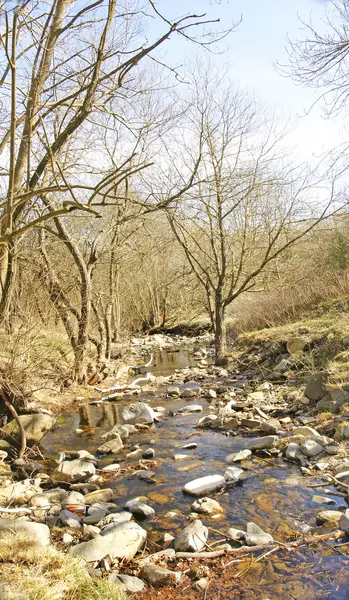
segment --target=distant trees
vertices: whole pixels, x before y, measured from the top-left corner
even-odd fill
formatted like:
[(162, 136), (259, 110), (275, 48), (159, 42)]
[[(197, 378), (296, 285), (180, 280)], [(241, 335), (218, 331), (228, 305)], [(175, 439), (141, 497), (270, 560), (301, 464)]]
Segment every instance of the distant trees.
[(277, 259), (336, 209), (336, 176), (328, 172), (322, 177), (306, 168), (300, 170), (283, 160), (281, 142), (274, 125), (252, 99), (229, 82), (220, 81), (208, 71), (205, 78), (197, 79), (195, 96), (186, 114), (188, 133), (182, 155), (190, 154), (197, 146), (201, 146), (201, 159), (194, 186), (173, 205), (167, 207), (166, 212), (174, 234), (206, 296), (206, 304), (215, 335), (215, 355), (218, 363), (224, 360), (226, 345), (225, 321), (227, 309), (241, 294), (263, 288), (263, 280), (272, 278)]

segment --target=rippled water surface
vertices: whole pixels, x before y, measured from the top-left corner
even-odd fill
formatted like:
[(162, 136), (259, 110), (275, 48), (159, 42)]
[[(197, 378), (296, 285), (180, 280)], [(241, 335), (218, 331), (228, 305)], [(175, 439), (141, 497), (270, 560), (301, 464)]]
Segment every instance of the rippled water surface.
[[(164, 388), (157, 393), (145, 394), (95, 406), (83, 406), (76, 412), (63, 414), (59, 421), (59, 427), (44, 438), (44, 452), (55, 459), (60, 451), (85, 449), (93, 453), (102, 442), (101, 436), (119, 422), (119, 409), (132, 402), (150, 400), (151, 407), (162, 406), (166, 408), (166, 418), (146, 431), (135, 433), (125, 443), (125, 448), (116, 456), (103, 458), (101, 466), (117, 461), (125, 468), (140, 459), (123, 459), (136, 443), (143, 449), (150, 447), (156, 449), (155, 485), (137, 479), (129, 480), (125, 472), (106, 482), (105, 486), (115, 489), (117, 501), (121, 506), (128, 500), (137, 496), (147, 496), (150, 504), (156, 511), (155, 519), (142, 524), (148, 530), (150, 543), (154, 542), (152, 552), (159, 549), (156, 545), (163, 546), (163, 535), (166, 530), (174, 536), (188, 524), (186, 517), (191, 511), (192, 497), (183, 493), (182, 488), (187, 482), (200, 476), (223, 473), (227, 467), (226, 456), (246, 446), (250, 437), (227, 437), (218, 432), (195, 429), (198, 419), (207, 412), (209, 404), (203, 399), (169, 399), (164, 396)], [(280, 541), (287, 542), (303, 534), (308, 524), (315, 527), (315, 515), (322, 509), (347, 506), (344, 499), (333, 495), (333, 506), (319, 505), (312, 501), (313, 494), (322, 494), (321, 490), (306, 488), (309, 479), (303, 478), (298, 467), (289, 464), (278, 458), (254, 458), (241, 464), (248, 470), (249, 478), (242, 484), (212, 495), (225, 508), (222, 517), (214, 520), (203, 517), (203, 523), (225, 533), (232, 526), (244, 529), (247, 521), (254, 521)], [(223, 570), (219, 577), (214, 579), (207, 593), (207, 598), (268, 600), (311, 599), (349, 600), (349, 559), (341, 554), (341, 546), (336, 552), (325, 543), (293, 552), (284, 551), (251, 566), (250, 561)], [(150, 370), (156, 375), (168, 376), (176, 369), (186, 367), (191, 361), (188, 351), (181, 349), (171, 352), (160, 352), (155, 355), (155, 365)], [(193, 403), (203, 405), (204, 413), (171, 416), (167, 413)], [(201, 596), (190, 588), (181, 596), (190, 599)], [(184, 461), (173, 461), (175, 453), (189, 454), (190, 458)], [(182, 446), (190, 441), (199, 444), (195, 450), (183, 450)], [(208, 543), (223, 538), (218, 533), (210, 531)], [(250, 567), (244, 576), (234, 577), (245, 566)], [(164, 516), (171, 510), (179, 511), (177, 516), (169, 518)], [(75, 429), (83, 429), (83, 433), (75, 434)], [(342, 546), (343, 553), (348, 551), (348, 546)], [(318, 528), (317, 533), (327, 530)]]

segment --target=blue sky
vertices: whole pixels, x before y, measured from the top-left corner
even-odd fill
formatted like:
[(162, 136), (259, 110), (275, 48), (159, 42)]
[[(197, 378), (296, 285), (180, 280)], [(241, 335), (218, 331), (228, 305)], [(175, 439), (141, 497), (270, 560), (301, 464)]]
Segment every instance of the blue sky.
[[(344, 140), (347, 136), (343, 123), (344, 115), (335, 120), (325, 120), (322, 116), (320, 106), (316, 106), (309, 115), (304, 116), (317, 97), (316, 91), (299, 86), (277, 73), (273, 64), (277, 60), (282, 63), (287, 61), (286, 45), (288, 36), (293, 40), (301, 39), (303, 35), (300, 17), (307, 21), (311, 18), (316, 27), (321, 30), (325, 29), (324, 21), (326, 6), (330, 6), (330, 2), (322, 0), (158, 0), (157, 5), (166, 16), (173, 18), (193, 12), (197, 13), (206, 13), (208, 18), (220, 18), (222, 27), (227, 27), (242, 15), (242, 22), (234, 33), (220, 45), (223, 54), (215, 58), (218, 64), (227, 64), (232, 77), (238, 79), (241, 85), (254, 91), (261, 101), (275, 108), (276, 113), (279, 117), (290, 120), (292, 127), (296, 126), (297, 130), (290, 135), (289, 144), (296, 149), (302, 159), (306, 159), (314, 154), (319, 154)], [(173, 62), (185, 60), (190, 52), (195, 53), (195, 48), (178, 39), (168, 47), (168, 56)]]

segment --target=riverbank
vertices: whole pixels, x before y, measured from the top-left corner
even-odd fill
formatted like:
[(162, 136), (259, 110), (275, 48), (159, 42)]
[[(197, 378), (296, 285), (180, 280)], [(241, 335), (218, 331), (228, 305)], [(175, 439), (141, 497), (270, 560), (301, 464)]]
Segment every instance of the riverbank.
[[(55, 430), (45, 436), (39, 446), (43, 457), (30, 453), (31, 464), (25, 475), (36, 478), (28, 482), (12, 462), (12, 478), (26, 487), (11, 491), (3, 506), (30, 511), (23, 514), (32, 528), (42, 525), (48, 527), (50, 543), (68, 556), (84, 558), (91, 574), (101, 580), (114, 581), (115, 593), (132, 585), (145, 587), (138, 598), (177, 598), (179, 590), (184, 598), (252, 598), (328, 598), (345, 600), (348, 588), (346, 545), (349, 466), (346, 426), (348, 396), (345, 389), (333, 386), (326, 373), (310, 373), (298, 364), (304, 363), (307, 345), (293, 353), (269, 339), (253, 339), (251, 346), (242, 340), (233, 359), (226, 369), (211, 366), (208, 338), (202, 338), (187, 350), (183, 349), (183, 340), (168, 340), (161, 351), (153, 347), (154, 361), (146, 387), (109, 390), (111, 381), (102, 383), (105, 390), (82, 403), (79, 410), (72, 409), (61, 415)], [(133, 341), (135, 362), (146, 362), (151, 348), (144, 340)], [(286, 341), (291, 351), (290, 337), (304, 341), (312, 332), (299, 331), (299, 326)], [(3, 513), (1, 521), (14, 517), (17, 523), (20, 513)], [(144, 560), (148, 554), (154, 569), (145, 569)], [(138, 580), (123, 579), (121, 575), (130, 575)], [(114, 549), (123, 546), (121, 557)], [(165, 555), (153, 556), (162, 549)], [(63, 593), (62, 598), (76, 598)], [(189, 551), (189, 558), (180, 554)]]

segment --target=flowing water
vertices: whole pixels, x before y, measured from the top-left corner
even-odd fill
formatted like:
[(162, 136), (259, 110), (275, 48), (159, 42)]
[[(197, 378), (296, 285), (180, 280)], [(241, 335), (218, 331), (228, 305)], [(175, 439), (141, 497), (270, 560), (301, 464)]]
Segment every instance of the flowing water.
[[(199, 417), (207, 413), (209, 403), (202, 399), (167, 399), (160, 388), (157, 393), (146, 393), (97, 406), (85, 405), (76, 412), (69, 412), (61, 416), (58, 428), (45, 437), (43, 447), (45, 453), (54, 460), (59, 452), (85, 449), (94, 454), (103, 441), (100, 436), (119, 422), (119, 409), (130, 403), (145, 400), (153, 407), (162, 406), (166, 408), (166, 418), (147, 430), (133, 434), (125, 443), (124, 449), (116, 456), (103, 458), (98, 466), (118, 461), (123, 469), (140, 459), (122, 459), (138, 443), (143, 450), (149, 447), (156, 449), (155, 484), (149, 484), (138, 479), (127, 479), (128, 472), (122, 472), (105, 483), (105, 487), (113, 488), (120, 508), (129, 499), (145, 495), (156, 512), (155, 519), (141, 523), (149, 531), (149, 546), (153, 552), (163, 546), (163, 536), (166, 531), (175, 536), (188, 524), (187, 518), (194, 498), (183, 493), (182, 488), (190, 480), (210, 474), (223, 474), (227, 466), (226, 457), (233, 452), (244, 448), (250, 438), (226, 436), (218, 432), (195, 429)], [(307, 480), (302, 476), (298, 467), (285, 462), (280, 458), (254, 458), (241, 464), (248, 469), (249, 478), (241, 485), (235, 486), (222, 493), (211, 494), (222, 506), (225, 513), (218, 519), (202, 518), (205, 524), (225, 533), (229, 527), (245, 528), (247, 521), (254, 521), (277, 540), (285, 542), (298, 537), (307, 531), (307, 526), (315, 527), (315, 516), (320, 510), (347, 506), (343, 498), (327, 495), (335, 503), (331, 506), (314, 503), (313, 494), (322, 494), (322, 490), (307, 488)], [(294, 552), (285, 551), (271, 556), (251, 567), (244, 577), (233, 578), (241, 565), (224, 570), (210, 585), (206, 598), (266, 600), (311, 599), (349, 600), (349, 559), (324, 543)], [(169, 376), (174, 370), (192, 364), (188, 350), (182, 349), (171, 352), (159, 352), (155, 357), (155, 365), (149, 370), (157, 376)], [(204, 413), (168, 415), (169, 410), (173, 411), (192, 403), (203, 405)], [(200, 593), (189, 588), (181, 598), (200, 598)], [(175, 461), (172, 456), (179, 453), (191, 455), (187, 460)], [(182, 446), (190, 442), (197, 442), (197, 449), (184, 451)], [(208, 543), (223, 538), (218, 533), (210, 532)], [(165, 516), (170, 511), (177, 511), (177, 516)], [(163, 598), (175, 598), (177, 592), (167, 595)], [(323, 533), (327, 529), (317, 528), (316, 533)], [(79, 435), (74, 432), (78, 429), (84, 430)]]

